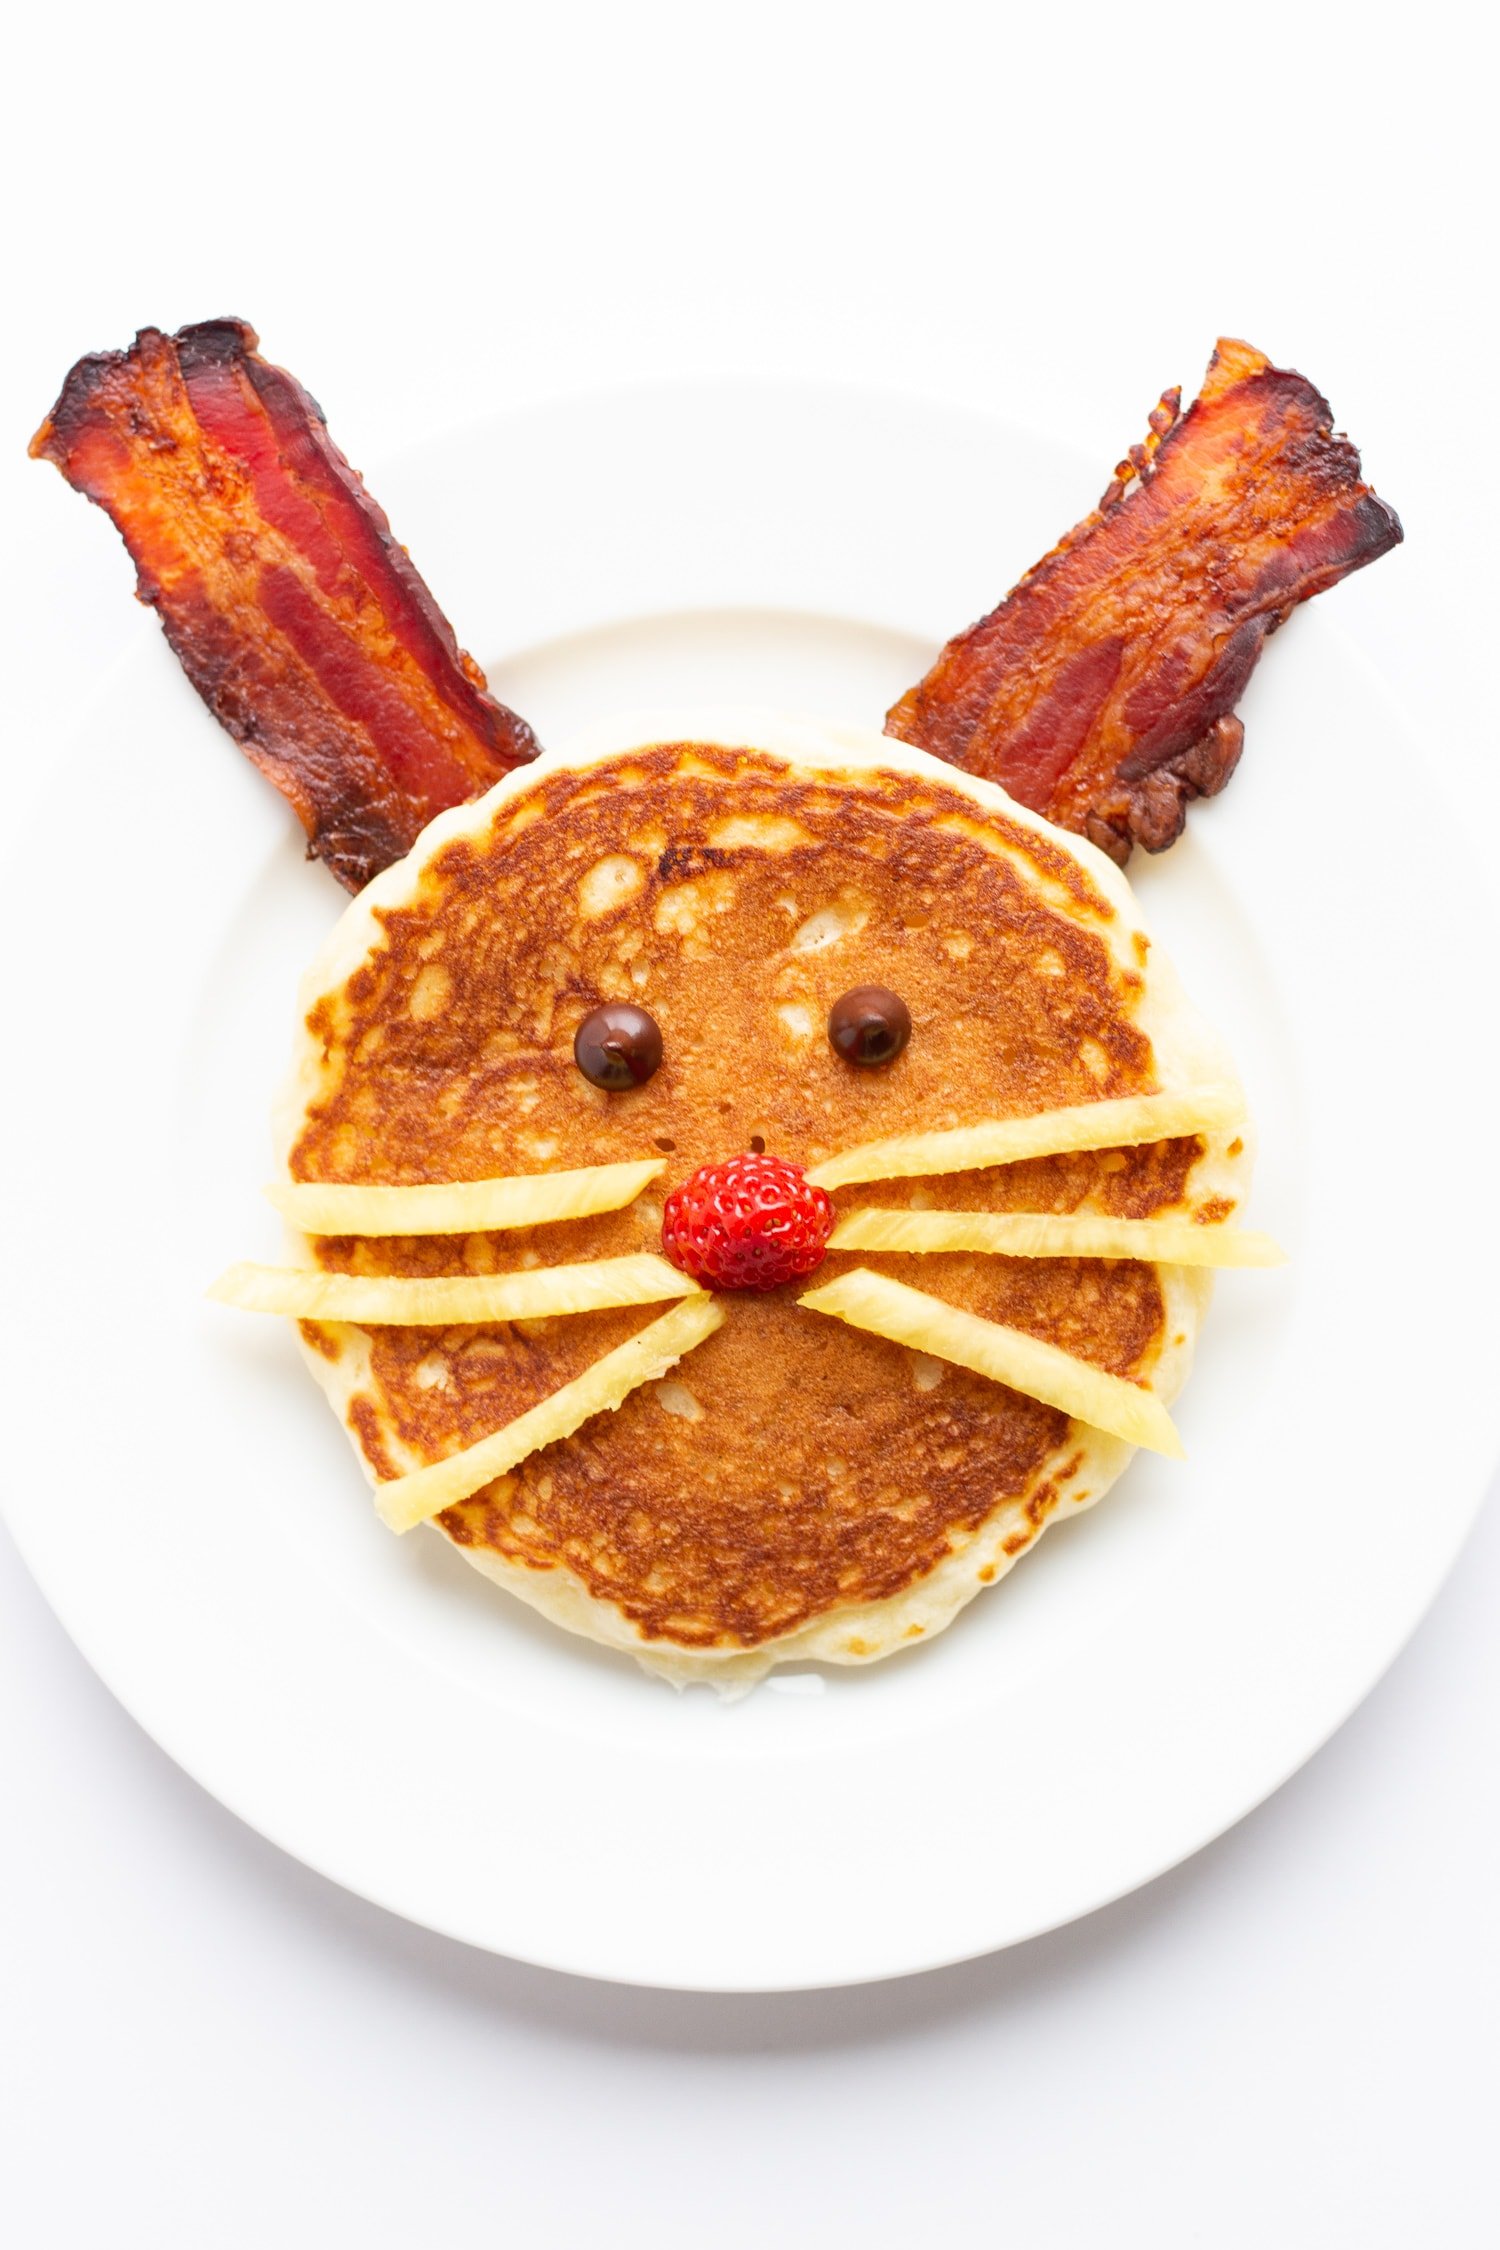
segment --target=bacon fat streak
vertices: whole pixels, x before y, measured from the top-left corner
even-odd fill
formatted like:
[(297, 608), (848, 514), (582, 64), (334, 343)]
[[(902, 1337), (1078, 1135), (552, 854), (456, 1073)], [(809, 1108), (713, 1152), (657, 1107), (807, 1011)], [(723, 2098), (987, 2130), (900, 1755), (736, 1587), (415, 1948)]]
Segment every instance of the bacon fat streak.
[(80, 359), (31, 448), (111, 516), (137, 565), (139, 598), (156, 608), (171, 646), (208, 707), (294, 807), (309, 836), (309, 847), (352, 892), (405, 853), (434, 814), (474, 797), (538, 749), (528, 725), (494, 699), (359, 477), (329, 437), (320, 409), (294, 378), (257, 356), (257, 335), (243, 322), (227, 318), (184, 328), (174, 336), (143, 329), (130, 350)]
[(1159, 852), (1180, 834), (1189, 799), (1221, 790), (1236, 766), (1244, 735), (1234, 711), (1267, 637), (1297, 605), (1397, 545), (1403, 534), (1396, 514), (1363, 482), (1357, 449), (1332, 431), (1331, 408), (1310, 382), (1241, 342), (1220, 340), (1198, 400), (1179, 418), (1180, 392), (1168, 391), (1150, 418), (1150, 435), (1120, 466), (1100, 505), (1023, 579), (1000, 607), (946, 645), (930, 672), (888, 714), (885, 731), (999, 783), (1017, 800), (1092, 840), (1123, 864), (1135, 842)]

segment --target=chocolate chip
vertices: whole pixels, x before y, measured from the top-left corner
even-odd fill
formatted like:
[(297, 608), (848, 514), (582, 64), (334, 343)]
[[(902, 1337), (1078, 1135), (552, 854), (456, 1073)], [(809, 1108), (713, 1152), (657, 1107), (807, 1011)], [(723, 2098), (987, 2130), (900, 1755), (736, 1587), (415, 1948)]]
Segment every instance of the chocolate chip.
[(574, 1042), (574, 1055), (578, 1068), (591, 1083), (607, 1091), (618, 1091), (646, 1083), (661, 1064), (663, 1050), (662, 1033), (652, 1016), (629, 1003), (605, 1003), (590, 1011), (578, 1028)]
[(907, 1006), (897, 994), (880, 986), (861, 986), (846, 993), (833, 1005), (828, 1018), (828, 1038), (838, 1056), (859, 1067), (877, 1067), (893, 1061), (905, 1049), (911, 1033), (911, 1018)]

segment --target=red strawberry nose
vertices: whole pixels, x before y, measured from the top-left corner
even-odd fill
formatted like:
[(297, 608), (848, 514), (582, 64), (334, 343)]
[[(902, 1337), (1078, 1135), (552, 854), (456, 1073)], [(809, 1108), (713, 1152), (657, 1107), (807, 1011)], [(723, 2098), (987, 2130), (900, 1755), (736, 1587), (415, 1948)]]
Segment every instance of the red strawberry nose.
[(773, 1157), (749, 1152), (720, 1164), (702, 1167), (666, 1198), (662, 1228), (665, 1253), (675, 1266), (709, 1288), (721, 1290), (768, 1290), (811, 1273), (823, 1260), (834, 1216), (827, 1192), (809, 1183), (801, 1166)]

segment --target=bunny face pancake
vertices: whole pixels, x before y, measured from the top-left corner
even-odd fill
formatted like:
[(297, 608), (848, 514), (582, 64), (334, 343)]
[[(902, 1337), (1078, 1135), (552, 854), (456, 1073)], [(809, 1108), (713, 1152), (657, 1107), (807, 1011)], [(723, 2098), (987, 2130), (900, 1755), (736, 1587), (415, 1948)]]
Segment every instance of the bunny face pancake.
[[(298, 1054), (278, 1122), (289, 1182), (352, 1188), (548, 1178), (651, 1161), (656, 1174), (619, 1207), (470, 1232), (307, 1236), (298, 1254), (330, 1275), (504, 1277), (662, 1252), (666, 1201), (704, 1168), (759, 1153), (814, 1174), (866, 1146), (1233, 1082), (1233, 1069), (1145, 935), (1125, 879), (1099, 854), (1017, 807), (996, 788), (883, 737), (761, 717), (715, 714), (627, 725), (542, 759), (429, 828), (414, 851), (351, 904), (307, 984)], [(932, 1636), (1059, 1517), (1096, 1501), (1129, 1459), (1129, 1445), (1047, 1402), (914, 1343), (817, 1317), (802, 1280), (715, 1297), (723, 1317), (668, 1370), (436, 1514), (436, 1525), (470, 1562), (564, 1626), (631, 1653), (667, 1677), (738, 1687), (789, 1657), (862, 1663)], [(660, 1304), (632, 1303), (558, 1316), (409, 1325), (305, 1321), (304, 1348), (378, 1488), (462, 1452), (539, 1407), (659, 1319)], [(866, 1269), (1170, 1400), (1185, 1376), (1209, 1284), (1204, 1269), (1131, 1257), (841, 1252), (835, 1233), (816, 1283)], [(836, 1221), (870, 1210), (1052, 1214), (1221, 1225), (1244, 1199), (1250, 1161), (1243, 1123), (1223, 1129), (833, 1185)], [(600, 1084), (580, 1066), (580, 1029), (605, 1008), (639, 1012), (659, 1034), (659, 1057), (639, 1083)], [(864, 1068), (834, 1042), (840, 1003), (870, 989), (898, 998), (910, 1025), (898, 1053)]]

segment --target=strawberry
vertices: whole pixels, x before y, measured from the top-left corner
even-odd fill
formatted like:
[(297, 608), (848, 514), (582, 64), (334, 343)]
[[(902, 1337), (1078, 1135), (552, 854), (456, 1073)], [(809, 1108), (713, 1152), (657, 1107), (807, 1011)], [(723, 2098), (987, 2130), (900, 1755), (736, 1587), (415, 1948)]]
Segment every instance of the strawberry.
[(823, 1260), (834, 1219), (828, 1193), (808, 1182), (801, 1166), (763, 1154), (745, 1153), (720, 1164), (702, 1167), (666, 1198), (662, 1228), (664, 1249), (673, 1264), (709, 1288), (723, 1290), (768, 1290), (812, 1272)]

